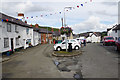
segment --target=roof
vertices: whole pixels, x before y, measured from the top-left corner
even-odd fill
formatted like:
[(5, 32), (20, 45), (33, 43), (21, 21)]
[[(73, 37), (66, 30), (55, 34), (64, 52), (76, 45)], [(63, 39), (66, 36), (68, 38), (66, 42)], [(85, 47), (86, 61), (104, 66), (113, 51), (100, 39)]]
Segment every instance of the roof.
[[(85, 32), (87, 33), (82, 33), (78, 35), (81, 37), (83, 36), (87, 38), (87, 37), (91, 37), (94, 33), (95, 36), (101, 36), (101, 33), (99, 32)], [(92, 33), (92, 35), (88, 35), (91, 33)]]
[(54, 31), (53, 34), (53, 36), (60, 36), (61, 35), (59, 31)]
[(15, 24), (20, 25), (24, 27), (28, 27), (31, 28), (29, 25), (22, 21), (10, 16), (4, 14), (0, 12), (0, 19), (4, 19), (2, 20), (7, 22), (6, 19), (8, 19), (8, 22)]
[(117, 26), (112, 30), (120, 30), (120, 24), (119, 25), (115, 25)]
[(48, 31), (47, 29), (42, 28), (38, 28), (40, 33), (47, 33), (52, 34), (52, 31)]

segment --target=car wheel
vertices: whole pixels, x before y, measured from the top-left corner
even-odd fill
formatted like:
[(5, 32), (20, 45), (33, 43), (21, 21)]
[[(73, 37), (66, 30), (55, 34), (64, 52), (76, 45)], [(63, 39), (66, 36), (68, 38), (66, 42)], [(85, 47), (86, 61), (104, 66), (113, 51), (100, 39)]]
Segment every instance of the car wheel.
[(79, 50), (79, 46), (75, 46), (75, 50)]
[(118, 47), (116, 46), (115, 45), (115, 50), (118, 51)]
[(57, 51), (61, 51), (61, 47), (57, 47), (56, 51), (57, 49)]

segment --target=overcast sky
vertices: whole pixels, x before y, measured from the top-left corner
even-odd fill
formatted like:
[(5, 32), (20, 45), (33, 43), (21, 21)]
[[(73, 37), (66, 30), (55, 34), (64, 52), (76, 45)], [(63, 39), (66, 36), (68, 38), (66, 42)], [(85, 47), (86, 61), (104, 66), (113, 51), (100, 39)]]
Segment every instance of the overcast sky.
[[(61, 18), (64, 17), (63, 11), (64, 13), (64, 7), (75, 7), (71, 10), (65, 11), (66, 17), (66, 24), (72, 28), (74, 32), (75, 33), (79, 33), (91, 31), (104, 31), (108, 28), (113, 26), (114, 25), (118, 23), (118, 1), (120, 0), (92, 0), (92, 2), (89, 1), (91, 0), (1, 0), (1, 7), (0, 5), (1, 12), (14, 17), (17, 17), (17, 13), (20, 12), (22, 12), (26, 15), (24, 16), (29, 18), (28, 19), (26, 18), (29, 24), (36, 24), (36, 23), (43, 26), (49, 26), (59, 28), (62, 26), (61, 23)], [(79, 5), (79, 8), (76, 7)], [(83, 6), (80, 5), (83, 4)], [(61, 13), (61, 14), (59, 13), (60, 11)], [(43, 15), (43, 17), (40, 16)], [(33, 16), (33, 18), (30, 17)], [(50, 15), (51, 14), (53, 15)]]

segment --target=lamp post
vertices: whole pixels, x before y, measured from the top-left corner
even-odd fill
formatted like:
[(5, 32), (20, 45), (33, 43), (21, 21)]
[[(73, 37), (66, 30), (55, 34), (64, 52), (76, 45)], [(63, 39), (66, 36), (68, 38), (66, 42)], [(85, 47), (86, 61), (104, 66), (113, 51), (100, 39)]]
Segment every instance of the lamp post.
[[(65, 9), (71, 9), (75, 7), (65, 7), (64, 10), (64, 27), (68, 26), (66, 24), (66, 18), (65, 15), (66, 17), (65, 13)], [(67, 50), (67, 33), (66, 36), (66, 40), (65, 38), (66, 46), (66, 52)]]

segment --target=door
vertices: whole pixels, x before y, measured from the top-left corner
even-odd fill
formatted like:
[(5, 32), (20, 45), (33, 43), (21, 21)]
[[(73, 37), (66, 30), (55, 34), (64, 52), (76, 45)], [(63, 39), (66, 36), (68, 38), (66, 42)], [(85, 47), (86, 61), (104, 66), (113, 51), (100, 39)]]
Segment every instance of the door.
[(11, 38), (11, 48), (13, 54), (14, 49), (14, 45), (13, 38)]

